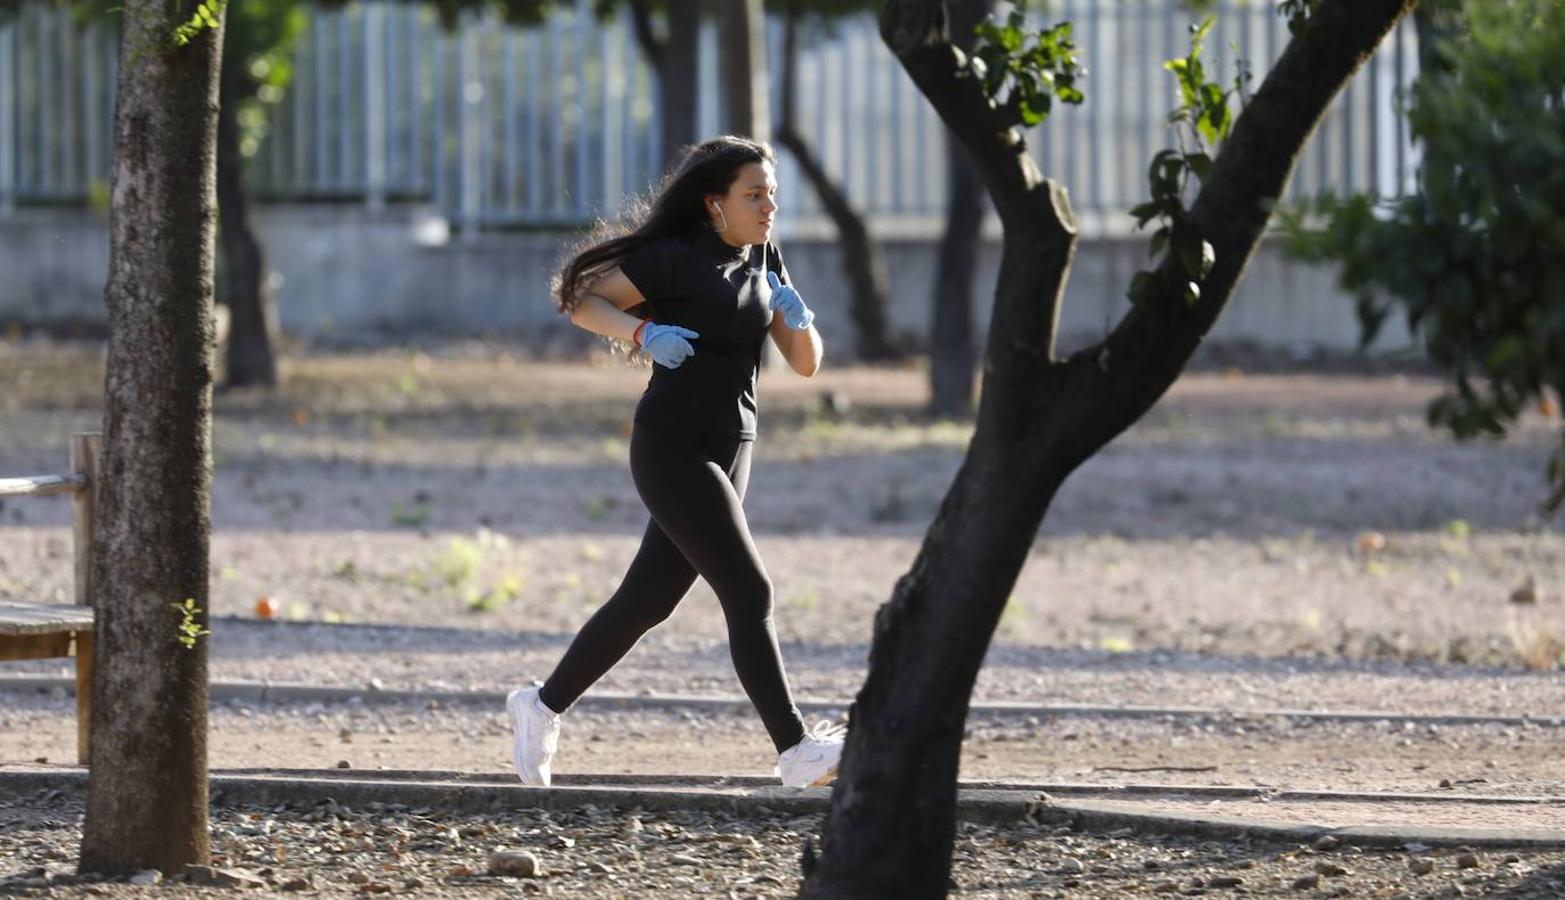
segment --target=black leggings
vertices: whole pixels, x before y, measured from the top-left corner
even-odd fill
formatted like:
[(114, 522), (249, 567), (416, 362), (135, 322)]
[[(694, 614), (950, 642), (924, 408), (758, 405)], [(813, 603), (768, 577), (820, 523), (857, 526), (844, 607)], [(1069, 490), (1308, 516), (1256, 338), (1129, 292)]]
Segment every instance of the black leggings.
[(651, 516), (640, 546), (618, 590), (584, 625), (541, 690), (541, 700), (552, 710), (564, 711), (637, 643), (643, 634), (670, 616), (700, 574), (717, 594), (725, 616), (734, 668), (779, 752), (799, 742), (805, 732), (802, 717), (791, 697), (773, 625), (773, 587), (750, 534), (742, 506), (750, 471), (753, 441), (733, 437), (679, 432), (636, 423), (630, 443), (630, 466), (634, 483)]

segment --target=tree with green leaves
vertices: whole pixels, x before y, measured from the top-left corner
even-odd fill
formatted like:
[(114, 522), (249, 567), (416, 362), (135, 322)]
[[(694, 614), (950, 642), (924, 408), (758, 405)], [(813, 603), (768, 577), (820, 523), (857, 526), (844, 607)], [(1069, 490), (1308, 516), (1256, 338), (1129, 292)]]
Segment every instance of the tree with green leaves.
[(983, 367), (985, 377), (974, 437), (913, 563), (876, 616), (867, 678), (853, 705), (843, 761), (816, 859), (803, 887), (802, 897), (939, 897), (948, 892), (955, 823), (956, 777), (971, 692), (992, 636), (1050, 503), (1069, 474), (1144, 415), (1177, 378), (1225, 308), (1258, 245), (1307, 141), (1330, 104), (1391, 29), (1411, 10), (1414, 0), (1322, 0), (1291, 5), (1293, 35), (1279, 58), (1236, 118), (1217, 113), (1211, 105), (1228, 92), (1211, 78), (1200, 80), (1180, 122), (1185, 140), (1175, 155), (1162, 157), (1152, 172), (1155, 195), (1171, 181), (1184, 189), (1178, 211), (1166, 204), (1158, 210), (1169, 230), (1154, 265), (1122, 318), (1102, 340), (1062, 357), (1054, 349), (1077, 233), (1064, 186), (1040, 172), (1017, 126), (1075, 93), (1061, 72), (1071, 55), (1037, 48), (1039, 40), (984, 40), (973, 55), (954, 46), (943, 3), (933, 0), (888, 0), (881, 14), (881, 34), (917, 86), (968, 150), (999, 215), (1003, 231), (1002, 255)]
[(86, 816), (79, 865), (83, 872), (126, 873), (155, 868), (169, 875), (209, 860), (207, 761), (208, 655), (203, 636), (209, 584), (213, 324), (212, 305), (215, 246), (216, 119), (223, 15), (221, 0), (124, 0), (114, 126), (114, 157), (109, 215), (110, 257), (105, 296), (110, 325), (105, 385), (104, 433), (92, 559), (96, 639)]
[[(1365, 344), (1372, 342), (1387, 319), (1400, 312), (1428, 355), (1447, 374), (1447, 390), (1428, 406), (1428, 421), (1462, 439), (1504, 435), (1531, 409), (1550, 411), (1565, 393), (1565, 103), (1565, 5), (1555, 0), (1443, 0), (1420, 10), (1421, 70), (1405, 109), (1412, 135), (1424, 149), (1416, 191), (1398, 198), (1323, 196), (1292, 211), (1287, 220), (1290, 250), (1305, 260), (1339, 262), (1341, 286), (1357, 297)], [(1546, 463), (1543, 508), (1552, 513), (1565, 503), (1565, 429), (1560, 428), (1559, 444)]]

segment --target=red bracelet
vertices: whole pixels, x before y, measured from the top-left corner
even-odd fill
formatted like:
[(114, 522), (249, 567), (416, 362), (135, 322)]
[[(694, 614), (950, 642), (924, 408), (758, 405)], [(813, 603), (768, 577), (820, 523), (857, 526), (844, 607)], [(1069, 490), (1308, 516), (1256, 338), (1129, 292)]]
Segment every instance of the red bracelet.
[(633, 333), (632, 338), (637, 347), (642, 346), (641, 341), (641, 334), (650, 320), (644, 320), (637, 327)]

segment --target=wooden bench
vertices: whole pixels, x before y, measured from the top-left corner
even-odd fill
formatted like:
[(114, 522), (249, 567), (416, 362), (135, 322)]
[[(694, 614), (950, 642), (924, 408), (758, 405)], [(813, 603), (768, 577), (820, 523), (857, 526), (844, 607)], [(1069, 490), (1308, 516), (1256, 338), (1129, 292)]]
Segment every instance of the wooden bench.
[(94, 623), (91, 591), (93, 524), (101, 435), (94, 433), (73, 435), (71, 451), (71, 474), (18, 478), (0, 478), (0, 498), (68, 493), (73, 496), (75, 605), (53, 605), (0, 601), (0, 661), (57, 658), (75, 656), (77, 691), (77, 747), (79, 763), (87, 765), (91, 707)]

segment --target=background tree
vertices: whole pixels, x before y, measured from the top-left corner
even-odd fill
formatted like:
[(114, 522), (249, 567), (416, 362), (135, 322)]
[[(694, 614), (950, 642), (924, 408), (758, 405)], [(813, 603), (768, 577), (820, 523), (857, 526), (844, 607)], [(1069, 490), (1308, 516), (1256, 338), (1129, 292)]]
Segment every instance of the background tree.
[(1131, 308), (1102, 341), (1063, 358), (1055, 355), (1060, 305), (1077, 234), (1063, 186), (1040, 174), (1017, 128), (1059, 98), (1062, 36), (1053, 29), (1025, 42), (989, 35), (971, 58), (953, 45), (940, 1), (890, 0), (881, 14), (881, 34), (930, 103), (968, 150), (1003, 224), (1002, 256), (984, 365), (985, 378), (974, 438), (911, 568), (876, 615), (867, 679), (853, 706), (843, 766), (824, 828), (822, 852), (801, 892), (806, 897), (923, 897), (944, 895), (949, 881), (959, 754), (973, 684), (1002, 611), (1051, 500), (1069, 473), (1142, 416), (1171, 385), (1229, 301), (1307, 140), (1334, 97), (1413, 4), (1411, 0), (1306, 0), (1281, 6), (1296, 20), (1292, 40), (1235, 123), (1227, 112), (1228, 91), (1200, 77), (1188, 60), (1177, 67), (1182, 89), (1198, 80), (1195, 101), (1180, 109), (1182, 125), (1223, 145), (1215, 158), (1193, 145), (1158, 155), (1149, 177), (1160, 227), (1158, 266), (1133, 284)]
[[(784, 4), (785, 32), (782, 51), (781, 108), (775, 135), (776, 141), (794, 157), (838, 231), (841, 265), (849, 286), (849, 317), (855, 328), (857, 358), (869, 362), (900, 359), (904, 353), (888, 334), (889, 270), (880, 243), (872, 239), (866, 218), (852, 203), (845, 190), (833, 180), (796, 126), (799, 24), (806, 5), (802, 0), (791, 0)], [(872, 4), (865, 2), (811, 3), (818, 21), (864, 11)]]
[[(1340, 262), (1340, 286), (1357, 296), (1365, 343), (1372, 342), (1385, 321), (1399, 311), (1448, 380), (1447, 389), (1428, 409), (1429, 422), (1461, 438), (1504, 435), (1530, 408), (1552, 413), (1565, 389), (1565, 104), (1565, 6), (1554, 0), (1468, 0), (1435, 4), (1420, 13), (1421, 73), (1412, 89), (1407, 110), (1412, 135), (1424, 149), (1417, 192), (1390, 201), (1364, 194), (1305, 203), (1288, 218), (1289, 248), (1306, 260)], [(1560, 443), (1547, 461), (1544, 509), (1552, 513), (1565, 501), (1565, 430), (1560, 430)]]
[(307, 18), (298, 0), (245, 0), (229, 9), (220, 84), (217, 184), (224, 287), (221, 295), (230, 312), (230, 327), (226, 348), (225, 383), (230, 386), (276, 386), (275, 315), (267, 292), (264, 248), (251, 220), (244, 176), (245, 162), (264, 133), (269, 110), (291, 81), (293, 48)]
[(110, 325), (105, 387), (104, 442), (93, 557), (97, 656), (93, 684), (89, 782), (80, 864), (82, 871), (114, 873), (156, 868), (170, 874), (211, 857), (207, 823), (207, 645), (198, 637), (206, 618), (209, 570), (216, 124), (222, 33), (220, 0), (195, 5), (183, 0), (124, 0), (114, 126), (114, 155), (109, 212), (110, 258), (105, 296)]
[[(271, 113), (292, 81), (292, 53), (307, 22), (305, 0), (247, 0), (228, 9), (221, 79), (218, 139), (218, 191), (221, 249), (219, 300), (230, 309), (230, 326), (226, 348), (224, 377), (226, 386), (276, 386), (278, 374), (275, 358), (275, 311), (266, 289), (265, 248), (251, 218), (243, 165), (267, 132)], [(465, 12), (496, 8), (507, 23), (533, 26), (554, 9), (557, 0), (418, 0), (435, 10), (445, 28), (454, 30)], [(56, 0), (81, 23), (101, 18), (119, 22), (122, 7), (118, 0)], [(0, 17), (11, 15), (27, 0), (0, 0)], [(322, 0), (317, 5), (330, 9), (344, 6), (351, 0)]]
[[(660, 168), (665, 169), (671, 165), (682, 148), (698, 141), (695, 97), (698, 91), (699, 65), (698, 42), (702, 0), (663, 0), (662, 30), (657, 27), (653, 0), (629, 0), (635, 32), (642, 51), (655, 72), (658, 84), (660, 121), (662, 126)], [(607, 16), (614, 4), (614, 0), (599, 5), (599, 16)]]
[[(250, 217), (244, 166), (268, 128), (271, 111), (292, 81), (292, 57), (299, 35), (307, 25), (305, 0), (245, 0), (231, 8), (224, 51), (218, 141), (218, 190), (223, 282), (222, 299), (230, 310), (230, 329), (226, 347), (225, 386), (276, 386), (278, 374), (275, 358), (275, 311), (267, 291), (264, 247)], [(555, 7), (552, 0), (430, 0), (446, 30), (455, 29), (466, 11), (497, 8), (508, 23), (533, 26)], [(317, 5), (327, 8), (343, 7), (350, 0), (321, 0)]]
[[(968, 153), (957, 136), (947, 129), (944, 143), (947, 160), (947, 195), (945, 229), (939, 245), (929, 328), (930, 381), (930, 414), (941, 417), (967, 418), (972, 415), (977, 348), (973, 311), (973, 298), (984, 209), (981, 183)], [(948, 4), (951, 42), (964, 54), (970, 54), (976, 41), (976, 28), (993, 9), (992, 0), (957, 0)]]
[(715, 5), (719, 11), (718, 26), (719, 85), (723, 111), (723, 131), (747, 136), (760, 141), (770, 141), (772, 123), (768, 98), (769, 72), (764, 35), (765, 24), (761, 0), (716, 0)]

